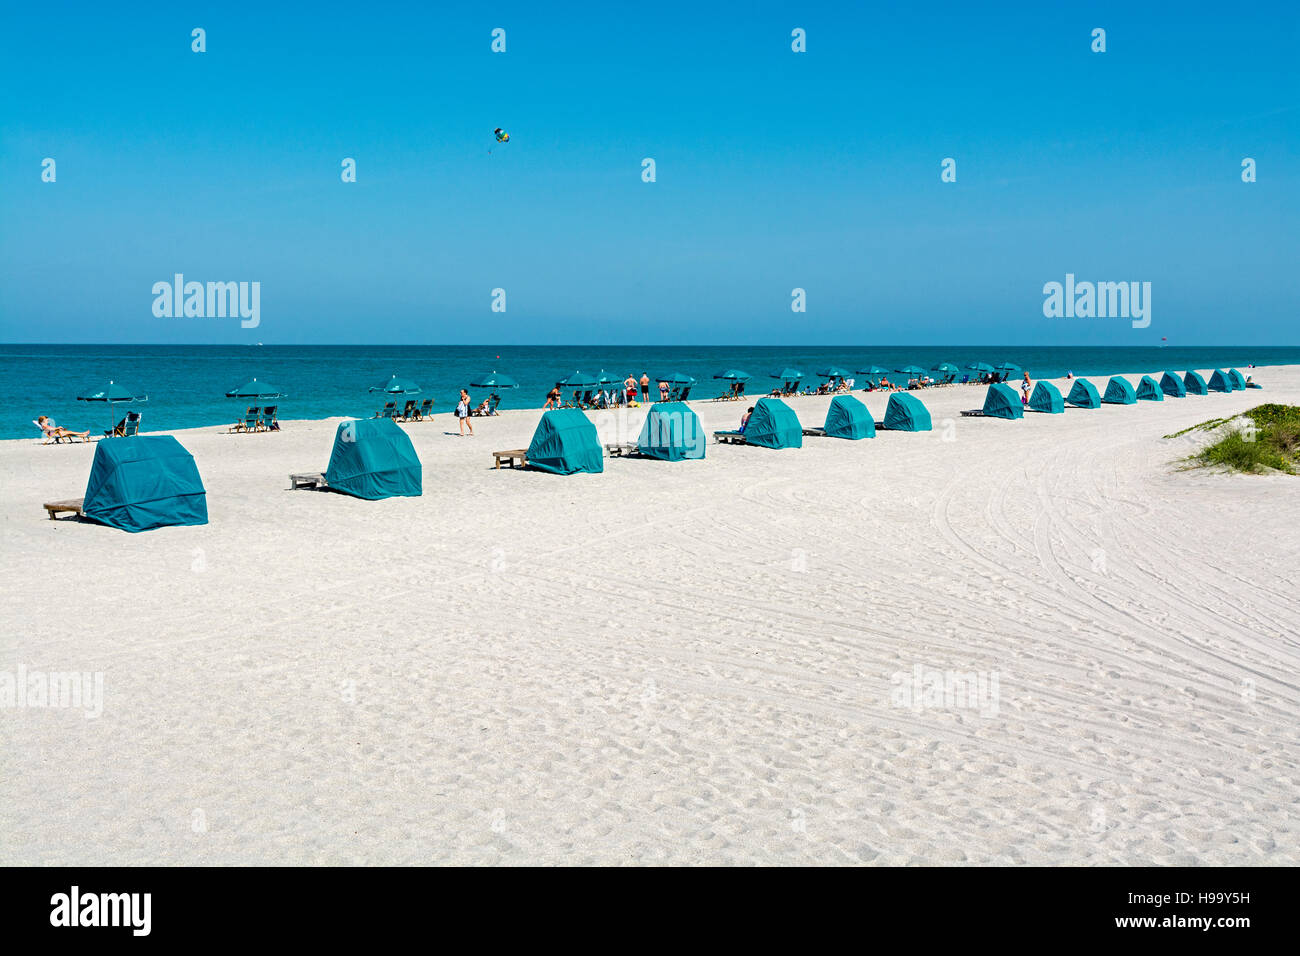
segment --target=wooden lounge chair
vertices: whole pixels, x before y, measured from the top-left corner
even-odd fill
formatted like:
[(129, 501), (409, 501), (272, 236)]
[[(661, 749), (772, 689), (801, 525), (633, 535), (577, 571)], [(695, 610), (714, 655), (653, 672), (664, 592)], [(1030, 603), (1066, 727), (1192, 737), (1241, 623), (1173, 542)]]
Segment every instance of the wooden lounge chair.
[(140, 412), (129, 412), (114, 428), (104, 433), (106, 437), (130, 437), (138, 434), (138, 429), (141, 416)]
[(826, 433), (825, 428), (821, 427), (802, 427), (802, 434), (806, 436), (821, 437), (825, 437)]
[(433, 399), (425, 399), (414, 413), (415, 420), (422, 421), (426, 420), (432, 415)]
[(738, 430), (721, 430), (712, 432), (715, 442), (720, 443), (742, 444), (746, 443), (744, 433)]
[(228, 431), (240, 433), (261, 430), (261, 420), (259, 415), (260, 407), (249, 407), (246, 411), (244, 419), (235, 423)]
[(47, 512), (50, 519), (55, 521), (57, 513), (72, 513), (78, 517), (83, 516), (83, 508), (84, 498), (77, 498), (45, 503), (43, 506)]
[(391, 402), (386, 402), (382, 409), (374, 415), (377, 418), (390, 418), (394, 417), (396, 411), (395, 406), (395, 402), (389, 401)]
[(329, 487), (322, 473), (297, 473), (290, 474), (291, 490), (307, 489), (312, 490), (324, 490)]
[(503, 460), (508, 467), (527, 467), (527, 462), (526, 455), (527, 449), (513, 449), (511, 450), (493, 451), (495, 467), (500, 470)]
[[(33, 425), (42, 430), (44, 438), (42, 444), (57, 444), (65, 442), (84, 441), (89, 441), (89, 436), (84, 437), (79, 434), (53, 435), (46, 432), (37, 421), (33, 420)], [(51, 423), (49, 427), (52, 429), (58, 428)]]
[(394, 419), (399, 419), (404, 422), (410, 422), (417, 410), (418, 405), (417, 400), (406, 400), (404, 407), (399, 414), (394, 415)]
[(280, 431), (277, 415), (278, 406), (267, 406), (262, 411), (262, 426), (264, 430), (271, 431)]

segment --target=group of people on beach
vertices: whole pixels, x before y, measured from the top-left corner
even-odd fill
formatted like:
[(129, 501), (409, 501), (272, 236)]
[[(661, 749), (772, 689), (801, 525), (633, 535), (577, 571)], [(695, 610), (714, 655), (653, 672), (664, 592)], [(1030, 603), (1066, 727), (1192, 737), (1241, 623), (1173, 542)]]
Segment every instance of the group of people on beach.
[[(599, 403), (606, 407), (622, 404), (632, 405), (636, 402), (639, 394), (642, 404), (649, 404), (651, 380), (645, 372), (638, 378), (630, 372), (619, 388), (599, 390), (601, 394)], [(556, 384), (548, 393), (543, 410), (563, 408), (564, 401), (560, 386)], [(597, 402), (593, 397), (590, 402), (584, 400), (582, 388), (573, 392), (573, 404), (580, 406)], [(661, 401), (667, 401), (670, 393), (670, 384), (661, 380), (658, 384)], [(595, 389), (587, 389), (589, 397)]]

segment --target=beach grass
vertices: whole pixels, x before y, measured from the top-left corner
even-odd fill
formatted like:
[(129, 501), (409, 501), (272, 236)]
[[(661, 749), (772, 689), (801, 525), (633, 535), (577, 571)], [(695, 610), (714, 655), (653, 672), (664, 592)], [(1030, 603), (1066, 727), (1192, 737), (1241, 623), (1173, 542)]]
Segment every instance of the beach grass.
[[(1272, 470), (1294, 475), (1300, 462), (1300, 407), (1271, 403), (1254, 407), (1238, 417), (1248, 419), (1250, 424), (1233, 428), (1216, 441), (1190, 458), (1193, 463), (1201, 465), (1220, 465), (1245, 473), (1263, 473)], [(1167, 437), (1176, 437), (1195, 429), (1210, 430), (1220, 427), (1236, 419), (1214, 419)]]

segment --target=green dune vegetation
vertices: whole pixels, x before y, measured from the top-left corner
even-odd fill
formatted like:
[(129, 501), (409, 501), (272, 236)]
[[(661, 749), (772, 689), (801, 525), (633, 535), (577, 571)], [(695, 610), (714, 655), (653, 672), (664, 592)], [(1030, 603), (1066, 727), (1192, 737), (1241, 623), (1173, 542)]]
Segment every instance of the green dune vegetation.
[(1257, 406), (1233, 418), (1212, 419), (1164, 437), (1175, 438), (1195, 430), (1213, 431), (1244, 417), (1249, 424), (1234, 426), (1215, 442), (1188, 459), (1195, 465), (1222, 465), (1241, 472), (1256, 473), (1274, 470), (1294, 475), (1300, 463), (1300, 407), (1271, 403)]

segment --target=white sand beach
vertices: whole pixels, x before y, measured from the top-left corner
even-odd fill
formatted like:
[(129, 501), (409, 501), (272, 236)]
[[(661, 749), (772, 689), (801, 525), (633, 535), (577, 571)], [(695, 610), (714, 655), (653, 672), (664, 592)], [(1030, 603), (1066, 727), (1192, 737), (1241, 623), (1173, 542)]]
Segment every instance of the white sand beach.
[[(1300, 864), (1300, 478), (1181, 469), (1206, 435), (1161, 436), (1268, 401), (1300, 404), (1300, 366), (1253, 369), (1265, 389), (996, 421), (958, 416), (983, 402), (983, 387), (926, 390), (935, 430), (857, 442), (808, 437), (800, 451), (710, 445), (705, 461), (606, 460), (604, 474), (567, 477), (492, 467), (491, 450), (526, 446), (540, 412), (508, 410), (461, 439), (449, 414), (406, 426), (424, 465), (424, 496), (374, 501), (286, 488), (288, 473), (325, 469), (338, 420), (284, 423), (280, 434), (228, 435), (213, 427), (173, 432), (194, 455), (206, 485), (210, 524), (130, 534), (83, 521), (48, 521), (41, 502), (82, 495), (95, 447), (0, 442), (5, 608), (0, 670), (103, 672), (102, 712), (31, 706), (0, 709), (0, 864)], [(981, 675), (996, 698), (899, 705), (900, 680), (949, 671)], [(708, 429), (736, 426), (743, 404), (692, 402)], [(821, 425), (829, 398), (790, 399), (804, 425)], [(888, 396), (859, 393), (879, 422)], [(627, 418), (633, 440), (643, 410)]]

